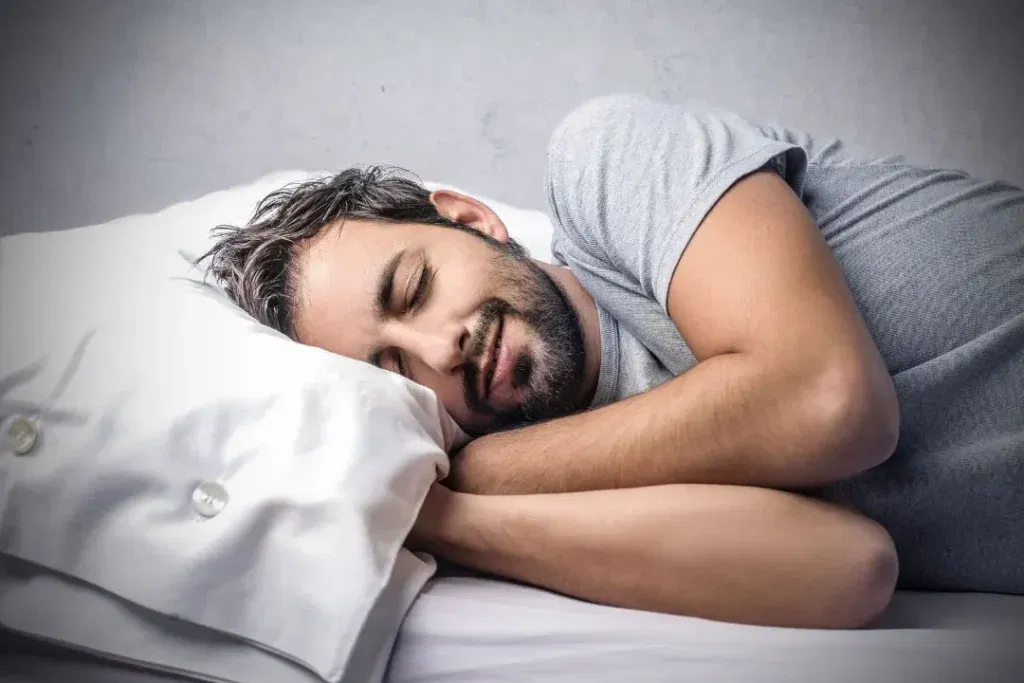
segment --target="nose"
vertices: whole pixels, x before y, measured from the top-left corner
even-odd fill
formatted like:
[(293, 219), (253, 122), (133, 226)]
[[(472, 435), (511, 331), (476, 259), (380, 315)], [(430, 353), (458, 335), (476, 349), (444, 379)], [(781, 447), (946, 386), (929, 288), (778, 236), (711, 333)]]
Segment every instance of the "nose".
[(406, 351), (414, 355), (433, 370), (441, 374), (448, 374), (454, 372), (465, 362), (468, 351), (469, 332), (465, 327), (457, 324), (449, 324), (438, 327), (430, 328), (409, 326), (400, 332), (403, 338), (400, 346), (405, 347)]

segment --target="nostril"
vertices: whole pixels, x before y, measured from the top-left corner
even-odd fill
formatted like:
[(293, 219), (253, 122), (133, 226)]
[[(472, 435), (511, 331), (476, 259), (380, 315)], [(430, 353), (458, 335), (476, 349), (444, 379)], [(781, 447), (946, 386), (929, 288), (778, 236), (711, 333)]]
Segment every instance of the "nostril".
[(459, 349), (462, 354), (466, 353), (468, 349), (470, 337), (470, 333), (466, 330), (459, 336)]

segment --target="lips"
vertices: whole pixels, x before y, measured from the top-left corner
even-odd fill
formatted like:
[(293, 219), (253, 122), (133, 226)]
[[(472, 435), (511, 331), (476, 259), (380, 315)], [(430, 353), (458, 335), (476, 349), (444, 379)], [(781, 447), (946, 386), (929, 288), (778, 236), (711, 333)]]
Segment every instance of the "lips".
[(495, 330), (487, 353), (484, 357), (481, 363), (480, 370), (482, 385), (479, 391), (479, 395), (484, 398), (489, 397), (492, 387), (492, 383), (499, 355), (504, 323), (504, 319), (500, 317), (495, 326)]

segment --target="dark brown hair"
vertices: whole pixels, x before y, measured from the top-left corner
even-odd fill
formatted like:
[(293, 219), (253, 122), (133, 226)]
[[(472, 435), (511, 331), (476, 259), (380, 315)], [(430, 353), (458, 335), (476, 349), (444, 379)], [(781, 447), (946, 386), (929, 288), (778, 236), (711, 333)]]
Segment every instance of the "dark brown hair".
[(338, 174), (290, 185), (272, 193), (260, 202), (249, 222), (243, 226), (221, 225), (213, 230), (218, 236), (214, 246), (197, 261), (210, 260), (208, 269), (236, 304), (259, 321), (293, 338), (294, 298), (297, 286), (297, 277), (293, 264), (297, 245), (317, 235), (324, 227), (346, 219), (374, 220), (379, 222), (432, 224), (468, 229), (443, 217), (430, 200), (430, 191), (408, 171), (394, 167), (376, 165), (346, 169)]

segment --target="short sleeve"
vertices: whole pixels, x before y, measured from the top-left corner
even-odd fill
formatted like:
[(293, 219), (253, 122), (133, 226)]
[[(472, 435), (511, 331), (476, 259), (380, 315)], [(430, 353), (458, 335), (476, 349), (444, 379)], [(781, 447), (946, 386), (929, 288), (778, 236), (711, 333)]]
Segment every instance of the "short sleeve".
[(766, 131), (733, 114), (704, 106), (680, 106), (627, 95), (614, 95), (591, 100), (568, 115), (553, 133), (548, 150), (546, 185), (554, 226), (552, 251), (557, 261), (574, 269), (583, 282), (598, 280), (603, 291), (644, 295), (667, 309), (668, 288), (675, 266), (704, 217), (729, 187), (744, 176), (767, 167), (778, 171), (800, 195), (807, 162), (805, 151), (793, 142), (773, 138)]

